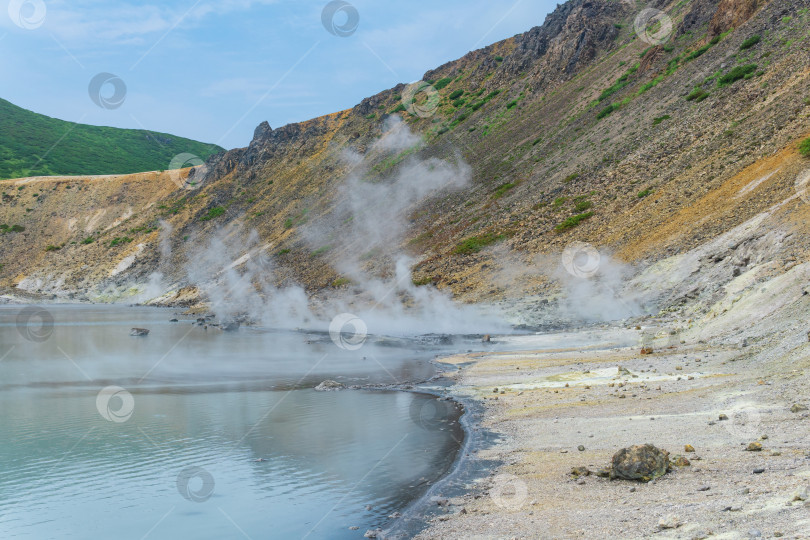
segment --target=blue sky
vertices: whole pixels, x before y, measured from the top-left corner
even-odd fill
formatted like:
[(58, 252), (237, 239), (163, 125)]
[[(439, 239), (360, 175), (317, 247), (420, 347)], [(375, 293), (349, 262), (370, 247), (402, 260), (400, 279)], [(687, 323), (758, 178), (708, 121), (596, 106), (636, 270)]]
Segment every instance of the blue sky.
[[(356, 31), (345, 38), (330, 34), (321, 22), (326, 0), (165, 0), (158, 2), (91, 0), (1, 0), (0, 19), (0, 96), (22, 107), (54, 117), (91, 124), (150, 129), (214, 143), (230, 148), (248, 145), (256, 125), (265, 120), (275, 127), (352, 107), (362, 99), (398, 83), (419, 80), (424, 72), (473, 50), (540, 25), (557, 3), (544, 0), (413, 0), (405, 2), (350, 0), (360, 19)], [(98, 73), (113, 73), (127, 85), (123, 105), (108, 109), (96, 105), (88, 94), (88, 85)], [(349, 7), (334, 16), (338, 27), (346, 23)], [(111, 95), (115, 87), (106, 84), (102, 91)]]

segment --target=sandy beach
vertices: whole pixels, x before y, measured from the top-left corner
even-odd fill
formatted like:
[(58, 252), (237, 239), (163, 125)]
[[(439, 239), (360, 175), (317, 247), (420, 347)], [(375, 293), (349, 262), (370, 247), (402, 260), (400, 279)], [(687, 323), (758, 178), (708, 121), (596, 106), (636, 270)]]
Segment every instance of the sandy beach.
[[(468, 495), (451, 499), (447, 507), (418, 538), (792, 538), (810, 537), (810, 503), (805, 505), (810, 474), (808, 416), (807, 337), (799, 313), (807, 311), (808, 299), (794, 282), (793, 299), (760, 325), (743, 329), (732, 323), (743, 323), (756, 303), (698, 323), (649, 319), (629, 327), (602, 327), (566, 334), (494, 338), (493, 346), (521, 347), (526, 351), (467, 354), (441, 359), (459, 369), (445, 375), (453, 379), (452, 393), (484, 404), (480, 427), (500, 434), (499, 443), (475, 453), (472, 460), (495, 460), (501, 463), (481, 482), (468, 486)], [(623, 447), (650, 443), (690, 462), (649, 483), (601, 478), (595, 473), (610, 465), (612, 455)], [(574, 467), (587, 467), (589, 474), (573, 476)], [(652, 348), (654, 353), (641, 355), (641, 343)], [(761, 450), (747, 451), (749, 443), (760, 443)], [(682, 326), (686, 330), (676, 334), (665, 329)], [(575, 346), (548, 347), (569, 342)]]

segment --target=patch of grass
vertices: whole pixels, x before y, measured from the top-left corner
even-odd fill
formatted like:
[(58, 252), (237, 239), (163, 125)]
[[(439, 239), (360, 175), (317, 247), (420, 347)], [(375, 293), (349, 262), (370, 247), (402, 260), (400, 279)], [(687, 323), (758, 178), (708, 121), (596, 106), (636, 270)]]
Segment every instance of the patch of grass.
[(200, 218), (200, 221), (208, 221), (217, 218), (225, 213), (225, 208), (221, 206), (219, 206), (209, 209), (208, 214)]
[(466, 239), (457, 245), (454, 250), (454, 253), (459, 254), (468, 254), (477, 253), (488, 246), (496, 243), (506, 238), (506, 234), (486, 233), (481, 235), (471, 237)]
[(280, 256), (288, 254), (292, 251), (291, 250), (287, 248), (285, 248), (280, 250), (275, 254), (278, 256)]
[(629, 77), (639, 69), (640, 64), (637, 63), (630, 68), (612, 85), (601, 93), (597, 100), (601, 102), (630, 84)]
[(315, 250), (311, 253), (311, 257), (317, 257), (322, 255), (326, 253), (331, 250), (331, 246), (330, 245), (326, 245), (319, 248)]
[(284, 223), (284, 227), (285, 229), (289, 229), (292, 228), (294, 223), (292, 218), (287, 218)]
[(464, 90), (454, 90), (448, 97), (449, 100), (454, 101), (452, 100), (456, 100), (459, 98), (464, 94)]
[(412, 281), (413, 285), (418, 286), (424, 286), (429, 285), (433, 283), (433, 278), (429, 276), (427, 276), (422, 278), (416, 279), (418, 278), (413, 278)]
[(405, 105), (401, 103), (399, 103), (398, 106), (393, 109), (390, 114), (393, 114), (398, 112), (405, 111), (406, 109)]
[(566, 201), (567, 203), (567, 197), (562, 196), (555, 199), (552, 203), (552, 208), (557, 209), (559, 209)]
[(502, 197), (510, 190), (516, 186), (516, 183), (504, 183), (496, 188), (493, 193), (492, 196), (493, 199), (498, 199)]
[(658, 117), (653, 119), (652, 126), (656, 126), (667, 120), (671, 118), (670, 115), (664, 115), (660, 117)]
[(700, 102), (707, 98), (710, 94), (701, 88), (697, 87), (688, 94), (686, 98), (687, 101), (691, 101)]
[(647, 189), (641, 191), (637, 193), (637, 197), (639, 198), (643, 198), (651, 194), (652, 193), (652, 189), (651, 188), (647, 188)]
[(701, 56), (706, 52), (713, 46), (720, 42), (723, 36), (715, 36), (710, 42), (704, 45), (692, 52), (688, 54), (685, 58), (686, 62), (693, 60)]
[(518, 100), (514, 100), (508, 103), (507, 103), (506, 107), (507, 109), (511, 109), (515, 107), (518, 103)]
[(585, 199), (584, 199), (577, 201), (574, 207), (575, 211), (580, 213), (584, 212), (592, 207), (592, 202)]
[(580, 174), (578, 173), (573, 173), (563, 178), (562, 182), (567, 184), (576, 179), (579, 178)]
[(474, 111), (476, 111), (482, 107), (501, 92), (501, 90), (495, 90), (479, 101), (469, 106)]
[(95, 242), (95, 238), (91, 236), (89, 237), (87, 237), (81, 241), (81, 244), (86, 245), (90, 244), (94, 242)]
[(620, 108), (620, 104), (614, 103), (609, 105), (600, 111), (597, 115), (597, 119), (600, 120), (608, 116)]
[(810, 157), (810, 136), (799, 143), (798, 148), (799, 153), (804, 157)]
[(588, 219), (593, 216), (594, 212), (586, 212), (572, 216), (568, 218), (559, 224), (555, 227), (555, 231), (560, 232), (573, 228), (577, 226), (583, 221)]
[(740, 50), (745, 50), (750, 48), (757, 44), (761, 41), (761, 36), (757, 34), (750, 37), (745, 40), (740, 46)]
[(376, 113), (371, 113), (367, 115), (364, 117), (368, 120), (372, 120), (376, 118)]
[(133, 239), (125, 236), (126, 237), (117, 237), (112, 240), (109, 247), (113, 247), (129, 243), (133, 241)]
[(332, 287), (335, 288), (339, 288), (352, 282), (347, 278), (342, 277), (335, 279), (332, 283)]
[(0, 227), (0, 234), (12, 233), (23, 232), (25, 229), (22, 225), (15, 225), (9, 226), (3, 223)]
[(47, 252), (59, 251), (61, 248), (60, 246), (48, 245), (45, 249), (46, 253)]
[(494, 58), (497, 62), (501, 62), (505, 59), (501, 56), (495, 56)]
[(441, 79), (433, 84), (433, 86), (437, 91), (442, 89), (452, 82), (454, 80), (451, 78), (446, 77)]
[(745, 78), (749, 78), (756, 72), (757, 66), (756, 64), (749, 64), (741, 66), (737, 66), (727, 73), (718, 79), (718, 87), (728, 86), (741, 79)]

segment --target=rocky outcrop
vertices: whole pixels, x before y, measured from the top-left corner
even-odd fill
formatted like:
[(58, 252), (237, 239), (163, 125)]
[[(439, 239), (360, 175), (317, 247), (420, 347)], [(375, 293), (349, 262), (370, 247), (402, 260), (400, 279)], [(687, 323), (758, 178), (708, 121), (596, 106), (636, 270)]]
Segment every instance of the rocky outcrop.
[(669, 453), (650, 444), (637, 445), (621, 449), (612, 457), (612, 478), (645, 482), (655, 479), (667, 473), (670, 467)]
[(709, 24), (709, 34), (713, 36), (719, 35), (727, 31), (738, 27), (751, 18), (757, 10), (764, 4), (766, 0), (721, 0), (714, 15)]

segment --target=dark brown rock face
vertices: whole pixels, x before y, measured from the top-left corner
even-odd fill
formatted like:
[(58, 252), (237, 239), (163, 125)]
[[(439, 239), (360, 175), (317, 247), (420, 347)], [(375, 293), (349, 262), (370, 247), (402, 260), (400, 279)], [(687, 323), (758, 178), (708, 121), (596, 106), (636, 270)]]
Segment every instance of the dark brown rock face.
[(709, 26), (709, 34), (713, 36), (718, 35), (728, 30), (739, 26), (750, 18), (764, 2), (763, 0), (721, 0)]
[(612, 457), (612, 477), (621, 479), (647, 482), (664, 475), (670, 468), (669, 453), (650, 444), (637, 445), (621, 449)]

